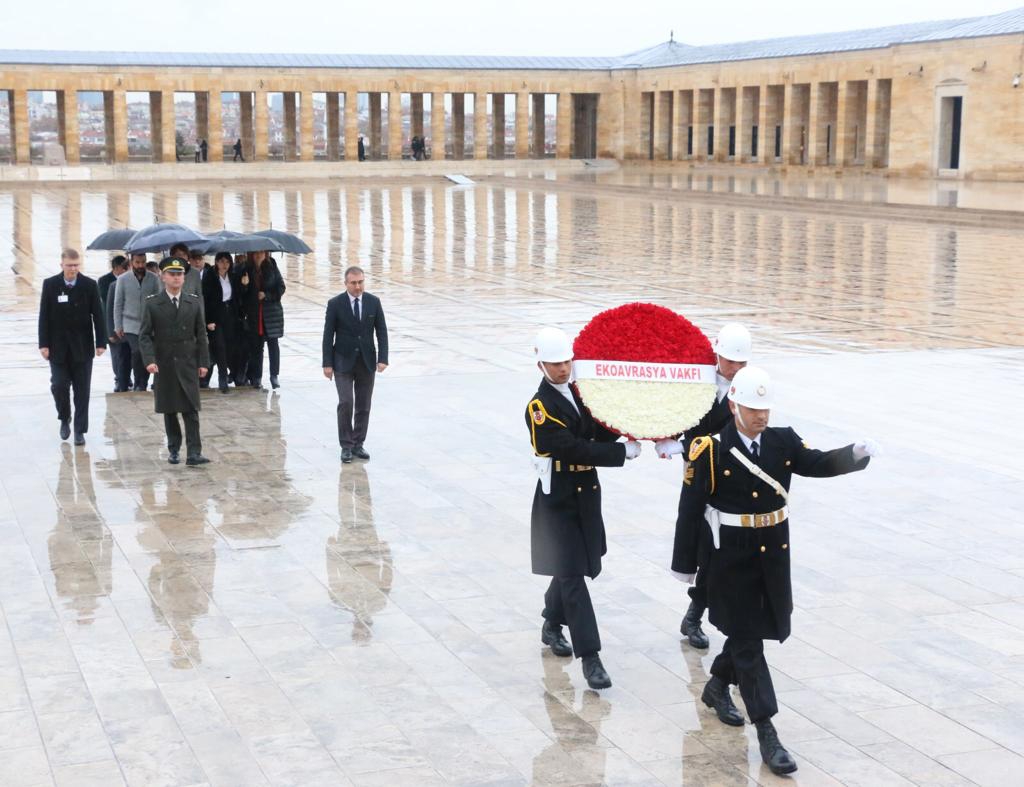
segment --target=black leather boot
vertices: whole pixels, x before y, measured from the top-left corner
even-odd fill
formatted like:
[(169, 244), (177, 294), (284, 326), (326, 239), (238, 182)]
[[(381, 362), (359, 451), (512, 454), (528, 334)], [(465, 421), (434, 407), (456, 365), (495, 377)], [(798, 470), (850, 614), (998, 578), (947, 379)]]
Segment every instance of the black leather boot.
[(680, 628), (681, 634), (687, 637), (690, 645), (695, 648), (702, 649), (707, 649), (709, 646), (709, 639), (702, 629), (701, 624), (704, 611), (704, 607), (698, 605), (692, 600), (682, 620)]
[(562, 631), (562, 627), (553, 623), (546, 619), (542, 627), (542, 635), (541, 640), (543, 644), (550, 646), (552, 653), (557, 656), (562, 657), (572, 656), (573, 651), (571, 646), (564, 637)]
[(774, 774), (781, 775), (792, 773), (798, 769), (797, 763), (781, 743), (773, 724), (770, 719), (755, 723), (762, 759)]
[(720, 721), (731, 726), (741, 726), (745, 723), (744, 718), (733, 703), (729, 690), (729, 686), (718, 677), (712, 676), (707, 683), (702, 693), (701, 698), (705, 705), (715, 710)]
[(611, 680), (604, 668), (598, 654), (591, 655), (582, 657), (582, 666), (583, 674), (591, 689), (601, 689), (610, 688), (612, 684)]

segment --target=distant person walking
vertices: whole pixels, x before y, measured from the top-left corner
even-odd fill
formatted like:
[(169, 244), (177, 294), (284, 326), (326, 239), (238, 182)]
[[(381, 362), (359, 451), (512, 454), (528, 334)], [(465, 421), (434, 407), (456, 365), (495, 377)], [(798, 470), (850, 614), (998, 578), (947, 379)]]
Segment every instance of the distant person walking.
[(208, 143), (206, 139), (203, 139), (200, 144), (201, 158), (205, 164), (208, 160)]
[(76, 445), (84, 445), (88, 424), (88, 411), (93, 357), (102, 356), (107, 344), (102, 303), (96, 281), (79, 273), (81, 262), (77, 249), (65, 248), (61, 255), (61, 273), (44, 280), (41, 292), (38, 325), (38, 345), (41, 356), (50, 363), (51, 389), (60, 423), (60, 438), (65, 441), (70, 436), (72, 413), (71, 391), (74, 391), (74, 441)]
[(359, 136), (357, 145), (358, 159), (360, 161), (365, 161), (366, 158), (365, 153), (365, 147), (364, 140), (363, 136)]
[(240, 160), (244, 163), (245, 160), (242, 154), (242, 142), (239, 137), (233, 145), (234, 156), (233, 161), (236, 162)]

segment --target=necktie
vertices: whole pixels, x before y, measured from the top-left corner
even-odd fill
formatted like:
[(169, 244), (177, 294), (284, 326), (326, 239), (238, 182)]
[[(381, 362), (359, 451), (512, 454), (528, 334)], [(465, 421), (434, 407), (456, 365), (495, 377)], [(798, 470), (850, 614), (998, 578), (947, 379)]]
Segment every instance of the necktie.
[(172, 297), (172, 303), (177, 310), (178, 306), (178, 298), (176, 297)]
[(759, 446), (756, 441), (751, 443), (751, 453), (756, 460), (759, 456)]
[(359, 300), (357, 297), (353, 302), (353, 311), (355, 319), (358, 323), (361, 319), (360, 314), (360, 305)]

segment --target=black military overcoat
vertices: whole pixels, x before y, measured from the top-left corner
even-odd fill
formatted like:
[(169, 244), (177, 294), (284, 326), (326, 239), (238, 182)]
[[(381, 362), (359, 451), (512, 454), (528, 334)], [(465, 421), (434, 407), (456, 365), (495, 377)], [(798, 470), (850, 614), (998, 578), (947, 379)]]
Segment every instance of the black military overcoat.
[(139, 340), (143, 360), (146, 365), (156, 363), (159, 369), (154, 382), (155, 410), (159, 413), (174, 413), (200, 411), (199, 367), (210, 369), (208, 342), (202, 300), (197, 296), (181, 292), (177, 309), (165, 291), (147, 298), (144, 307)]
[[(790, 572), (790, 536), (788, 519), (770, 528), (720, 527), (720, 548), (711, 550), (708, 568), (708, 601), (710, 622), (727, 635), (739, 638), (784, 640), (790, 635), (793, 605)], [(751, 474), (729, 451), (735, 446), (751, 460), (734, 423), (725, 426), (717, 437), (688, 465), (679, 503), (672, 566), (676, 572), (693, 573), (697, 569), (701, 529), (707, 528), (704, 509), (708, 505), (729, 514), (761, 514), (777, 511), (787, 503), (770, 485)], [(792, 428), (769, 428), (762, 434), (760, 455), (756, 464), (789, 491), (792, 475), (830, 477), (864, 469), (870, 460), (854, 460), (852, 445), (827, 452), (808, 448)]]
[(587, 576), (593, 578), (600, 574), (602, 557), (606, 551), (606, 540), (601, 508), (601, 488), (596, 470), (572, 471), (570, 467), (622, 466), (625, 461), (625, 444), (615, 442), (619, 436), (595, 422), (575, 391), (571, 390), (579, 412), (545, 379), (525, 411), (535, 455), (552, 457), (553, 463), (550, 494), (544, 494), (538, 480), (533, 503), (531, 521), (532, 573), (550, 576)]

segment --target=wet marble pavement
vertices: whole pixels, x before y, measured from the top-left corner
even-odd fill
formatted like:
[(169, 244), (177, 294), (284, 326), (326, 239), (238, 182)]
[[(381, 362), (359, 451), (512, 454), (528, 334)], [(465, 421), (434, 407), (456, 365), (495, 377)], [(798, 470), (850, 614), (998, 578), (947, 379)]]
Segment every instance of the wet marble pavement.
[[(679, 643), (684, 591), (667, 570), (682, 465), (646, 454), (625, 468), (602, 472), (610, 544), (604, 572), (592, 586), (613, 688), (599, 694), (586, 689), (578, 663), (554, 658), (538, 643), (544, 579), (529, 574), (528, 517), (533, 484), (522, 411), (537, 382), (527, 351), (535, 327), (550, 321), (575, 330), (599, 309), (640, 298), (678, 308), (712, 334), (726, 319), (750, 324), (760, 358), (780, 381), (779, 424), (790, 423), (813, 445), (828, 446), (866, 435), (884, 441), (887, 453), (862, 474), (794, 484), (794, 636), (767, 649), (781, 704), (776, 726), (800, 763), (798, 784), (1009, 784), (1024, 766), (1024, 537), (1021, 532), (1024, 444), (1015, 439), (1016, 403), (1024, 399), (1024, 333), (1018, 233), (698, 206), (604, 196), (598, 183), (555, 191), (534, 180), (461, 189), (430, 181), (170, 188), (43, 188), (0, 190), (0, 445), (0, 785), (775, 784), (761, 762), (752, 728), (725, 728), (697, 700), (722, 637), (714, 631), (708, 654)], [(202, 422), (208, 468), (169, 467), (149, 394), (111, 394), (107, 358), (96, 361), (88, 446), (61, 445), (34, 334), (39, 283), (56, 269), (61, 244), (83, 245), (113, 222), (145, 225), (155, 214), (206, 228), (250, 229), (270, 224), (302, 233), (316, 254), (281, 259), (288, 283), (281, 391), (205, 395)], [(365, 264), (369, 289), (382, 297), (392, 335), (392, 367), (378, 379), (366, 463), (340, 465), (334, 427), (335, 391), (318, 370), (323, 305), (354, 261)], [(106, 254), (87, 254), (87, 273), (102, 273)]]

